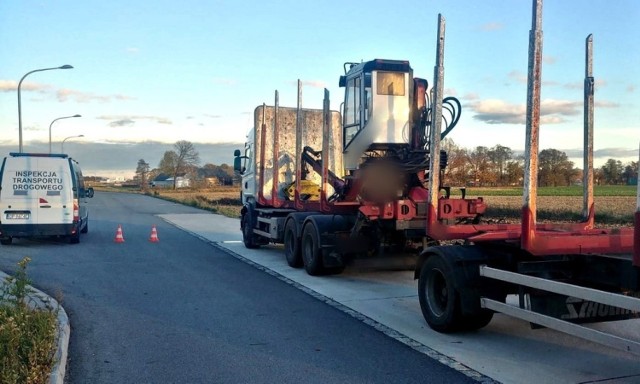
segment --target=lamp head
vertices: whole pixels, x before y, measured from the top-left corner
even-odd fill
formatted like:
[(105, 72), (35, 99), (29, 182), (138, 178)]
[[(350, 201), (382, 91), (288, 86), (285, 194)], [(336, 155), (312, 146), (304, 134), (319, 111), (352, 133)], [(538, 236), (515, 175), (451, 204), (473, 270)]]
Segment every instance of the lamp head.
[(62, 65), (64, 66), (60, 66), (59, 69), (73, 69), (73, 66), (71, 65)]

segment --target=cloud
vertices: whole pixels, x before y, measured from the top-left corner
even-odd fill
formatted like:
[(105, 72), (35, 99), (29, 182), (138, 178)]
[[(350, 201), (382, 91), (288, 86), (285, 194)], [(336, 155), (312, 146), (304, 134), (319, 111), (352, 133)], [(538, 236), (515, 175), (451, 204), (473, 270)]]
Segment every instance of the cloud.
[[(319, 88), (322, 89), (322, 88), (326, 88), (327, 86), (326, 82), (318, 80), (301, 80), (301, 83), (303, 87)], [(291, 81), (290, 84), (294, 86), (297, 86), (297, 81)]]
[(637, 87), (633, 84), (626, 86), (626, 92), (629, 93), (634, 93), (636, 88)]
[(557, 62), (557, 58), (556, 57), (543, 55), (543, 63), (551, 65), (555, 64)]
[(171, 120), (165, 117), (144, 115), (103, 115), (95, 117), (96, 119), (105, 120), (112, 120), (107, 124), (112, 127), (116, 127), (129, 126), (135, 124), (136, 121), (141, 120), (149, 120), (154, 121), (159, 124), (165, 124), (169, 125), (173, 124)]
[[(130, 177), (134, 175), (138, 160), (142, 158), (151, 165), (151, 169), (157, 167), (165, 151), (173, 149), (173, 143), (166, 143), (154, 141), (136, 142), (117, 141), (107, 142), (94, 142), (87, 140), (77, 140), (63, 146), (69, 151), (70, 155), (80, 163), (85, 176), (106, 175), (122, 172)], [(243, 143), (201, 143), (193, 142), (195, 148), (199, 153), (202, 165), (209, 163), (219, 165), (224, 163), (233, 164), (233, 150), (242, 147)], [(28, 152), (48, 153), (48, 141), (28, 141), (25, 147)], [(15, 151), (17, 145), (0, 142), (0, 152), (7, 153)], [(56, 143), (56, 150), (60, 146)]]
[(126, 52), (130, 53), (135, 54), (139, 53), (139, 49), (136, 47), (128, 47), (127, 49), (126, 47)]
[(476, 93), (471, 92), (462, 96), (462, 99), (470, 101), (477, 100), (480, 98), (478, 94)]
[(221, 115), (205, 114), (204, 115), (205, 117), (214, 118), (220, 118), (223, 116)]
[(479, 28), (482, 31), (488, 32), (500, 30), (504, 28), (504, 24), (497, 22), (492, 22), (481, 25)]
[[(473, 101), (464, 105), (469, 108), (476, 114), (472, 118), (489, 124), (524, 124), (526, 119), (526, 104), (511, 104), (502, 100), (492, 99)], [(580, 115), (583, 110), (583, 105), (582, 101), (576, 101), (549, 99), (541, 100), (541, 123), (546, 124), (558, 124), (567, 121), (565, 117)], [(599, 107), (616, 108), (620, 105), (611, 102), (601, 101)]]
[[(65, 102), (71, 100), (82, 103), (93, 101), (106, 102), (113, 100), (131, 100), (135, 98), (123, 94), (105, 95), (97, 95), (92, 93), (69, 89), (63, 88), (54, 91), (50, 85), (30, 82), (23, 82), (21, 86), (21, 92), (29, 91), (34, 92), (38, 92), (44, 94), (48, 94), (53, 93), (59, 102)], [(18, 82), (14, 80), (0, 80), (0, 92), (17, 92)]]
[(303, 86), (306, 86), (316, 88), (326, 88), (327, 86), (327, 84), (325, 82), (317, 80), (303, 80), (302, 83)]
[(468, 104), (472, 111), (476, 113), (473, 117), (474, 119), (482, 121), (488, 124), (520, 124), (524, 122), (524, 116), (526, 112), (524, 105), (509, 104), (501, 100), (493, 99), (487, 99)]
[[(594, 158), (606, 159), (611, 158), (617, 159), (626, 158), (632, 157), (637, 159), (638, 152), (637, 148), (635, 149), (623, 148), (603, 148), (594, 150)], [(568, 157), (575, 158), (579, 158), (583, 157), (583, 149), (567, 149), (562, 151), (566, 153)]]
[(98, 95), (91, 93), (68, 89), (63, 88), (56, 91), (56, 98), (61, 102), (65, 102), (71, 100), (81, 103), (85, 103), (93, 101), (96, 101), (104, 103), (109, 102), (113, 100), (131, 100), (136, 98), (120, 94), (110, 95)]
[(619, 108), (620, 106), (620, 104), (619, 103), (603, 100), (597, 100), (595, 101), (594, 102), (594, 106), (600, 108)]
[(107, 96), (101, 96), (90, 93), (84, 92), (68, 89), (62, 89), (56, 91), (56, 98), (61, 102), (65, 102), (72, 98), (75, 102), (83, 103), (93, 101), (107, 102), (110, 98)]
[[(580, 90), (584, 89), (584, 81), (578, 81), (580, 82), (575, 82), (565, 83), (563, 86), (564, 88), (574, 90), (574, 89), (578, 89)], [(596, 90), (600, 89), (601, 88), (607, 86), (607, 81), (602, 79), (595, 79), (595, 84)]]
[(111, 127), (117, 127), (130, 126), (136, 123), (134, 121), (130, 119), (123, 119), (121, 120), (117, 120), (113, 121), (108, 124)]
[[(44, 92), (50, 89), (52, 86), (44, 84), (29, 82), (23, 82), (21, 86), (21, 91), (33, 91)], [(12, 80), (0, 80), (0, 92), (10, 92), (17, 91), (18, 81)]]
[(577, 115), (582, 113), (583, 102), (563, 100), (547, 99), (541, 101), (541, 116), (550, 115), (557, 115), (570, 116)]

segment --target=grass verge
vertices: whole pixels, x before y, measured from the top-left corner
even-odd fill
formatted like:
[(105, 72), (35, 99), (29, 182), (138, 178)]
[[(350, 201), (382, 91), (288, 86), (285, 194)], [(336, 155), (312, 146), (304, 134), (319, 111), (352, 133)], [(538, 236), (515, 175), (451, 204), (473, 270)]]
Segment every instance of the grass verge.
[(57, 327), (57, 317), (54, 310), (30, 308), (27, 301), (31, 291), (28, 286), (31, 281), (27, 278), (26, 269), (30, 259), (26, 257), (18, 263), (19, 268), (14, 277), (7, 277), (4, 282), (0, 282), (0, 383), (4, 384), (25, 383), (47, 383), (55, 362), (55, 338)]

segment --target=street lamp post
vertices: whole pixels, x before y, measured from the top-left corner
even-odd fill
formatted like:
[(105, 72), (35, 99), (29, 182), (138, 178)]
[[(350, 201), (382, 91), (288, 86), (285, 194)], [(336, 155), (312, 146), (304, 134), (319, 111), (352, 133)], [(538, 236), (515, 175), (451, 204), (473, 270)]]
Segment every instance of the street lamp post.
[(62, 140), (61, 147), (61, 153), (64, 153), (64, 142), (69, 139), (76, 138), (80, 138), (85, 136), (81, 134), (82, 135), (69, 136)]
[(18, 106), (19, 128), (19, 152), (22, 153), (23, 151), (22, 127), (21, 116), (21, 85), (24, 79), (29, 75), (36, 72), (59, 69), (71, 69), (74, 67), (70, 65), (62, 65), (64, 66), (57, 67), (38, 69), (27, 72), (21, 79), (18, 84), (17, 92), (18, 98)]
[(55, 119), (50, 123), (49, 130), (49, 153), (53, 152), (52, 151), (52, 129), (51, 129), (54, 122), (55, 122), (62, 119), (73, 118), (81, 117), (80, 113), (75, 115), (71, 116), (60, 117)]

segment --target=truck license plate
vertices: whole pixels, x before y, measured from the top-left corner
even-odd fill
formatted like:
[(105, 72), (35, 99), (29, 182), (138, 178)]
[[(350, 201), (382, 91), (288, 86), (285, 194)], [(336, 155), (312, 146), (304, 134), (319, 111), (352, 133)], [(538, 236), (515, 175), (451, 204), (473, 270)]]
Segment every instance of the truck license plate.
[(19, 213), (6, 213), (6, 217), (8, 220), (15, 219), (29, 219), (30, 214), (28, 213), (21, 212)]

